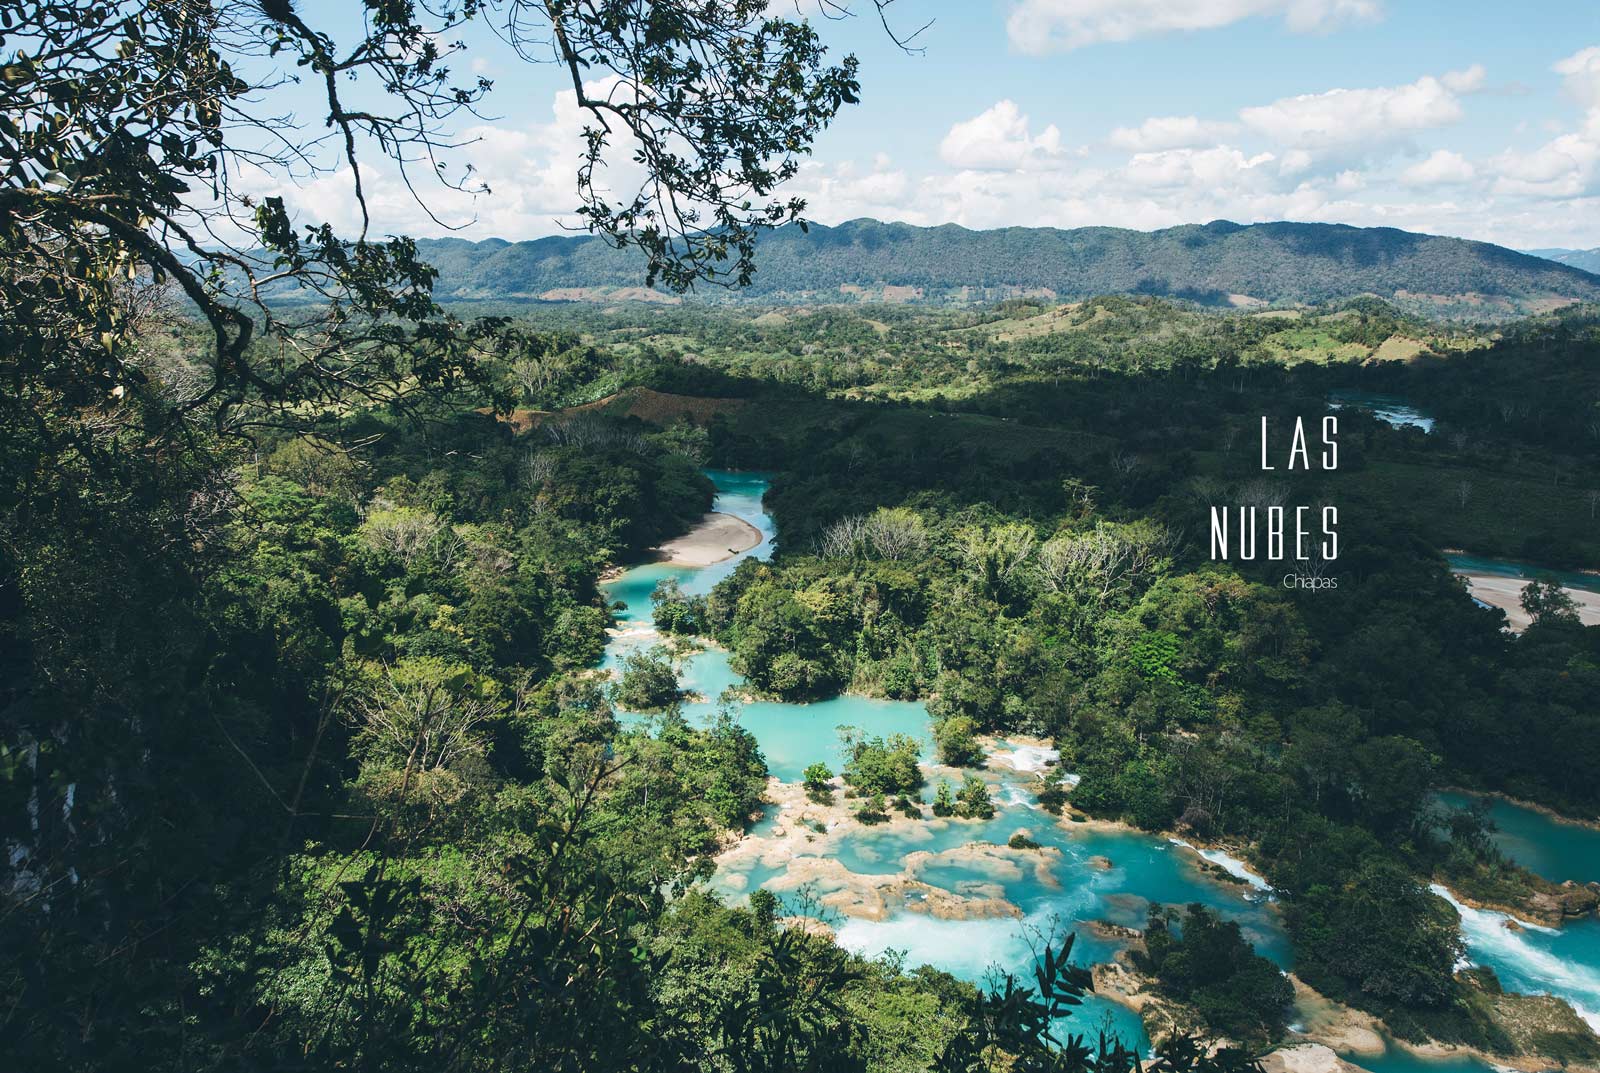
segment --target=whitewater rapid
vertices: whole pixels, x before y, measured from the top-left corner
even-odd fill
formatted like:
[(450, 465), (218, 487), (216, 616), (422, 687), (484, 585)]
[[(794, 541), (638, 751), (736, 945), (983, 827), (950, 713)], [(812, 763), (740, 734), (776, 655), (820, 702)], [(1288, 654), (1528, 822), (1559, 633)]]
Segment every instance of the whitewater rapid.
[(1600, 1032), (1600, 971), (1557, 955), (1530, 939), (1530, 935), (1562, 937), (1562, 930), (1521, 920), (1501, 912), (1470, 907), (1462, 903), (1444, 885), (1432, 884), (1429, 889), (1450, 904), (1459, 914), (1469, 963), (1487, 965), (1494, 969), (1508, 989), (1534, 993), (1543, 992), (1566, 1000), (1591, 1027)]
[(1221, 850), (1213, 849), (1201, 849), (1180, 838), (1172, 837), (1168, 840), (1173, 844), (1193, 851), (1206, 860), (1220, 867), (1227, 873), (1244, 882), (1258, 892), (1273, 898), (1273, 888), (1266, 880), (1251, 870), (1245, 863)]

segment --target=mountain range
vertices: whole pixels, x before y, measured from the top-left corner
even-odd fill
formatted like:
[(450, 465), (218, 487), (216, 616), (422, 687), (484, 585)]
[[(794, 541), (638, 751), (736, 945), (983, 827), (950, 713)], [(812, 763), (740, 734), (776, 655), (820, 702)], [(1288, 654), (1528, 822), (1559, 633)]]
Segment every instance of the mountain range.
[(1600, 247), (1584, 250), (1554, 248), (1538, 249), (1526, 251), (1532, 255), (1575, 267), (1591, 273), (1600, 273)]
[[(1031, 295), (1067, 299), (1107, 294), (1151, 294), (1232, 307), (1319, 303), (1368, 293), (1437, 316), (1492, 318), (1548, 309), (1568, 302), (1600, 300), (1600, 278), (1576, 262), (1564, 263), (1480, 242), (1396, 230), (1307, 223), (1236, 224), (1223, 221), (1145, 232), (1108, 227), (971, 230), (955, 225), (924, 227), (859, 219), (835, 226), (785, 226), (762, 236), (757, 253), (758, 272), (750, 289), (736, 293), (705, 286), (700, 295), (780, 301), (974, 301)], [(571, 234), (526, 241), (441, 239), (419, 240), (422, 254), (440, 270), (436, 294), (455, 300), (672, 300), (643, 288), (643, 266), (636, 249), (616, 250), (594, 236)]]

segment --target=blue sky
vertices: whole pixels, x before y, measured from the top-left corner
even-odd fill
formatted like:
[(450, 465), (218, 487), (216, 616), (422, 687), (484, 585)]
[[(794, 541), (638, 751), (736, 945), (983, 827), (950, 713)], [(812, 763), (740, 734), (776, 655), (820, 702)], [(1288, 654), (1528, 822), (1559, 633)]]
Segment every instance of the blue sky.
[[(820, 223), (866, 216), (924, 224), (1160, 227), (1189, 221), (1293, 219), (1390, 226), (1483, 239), (1517, 247), (1600, 246), (1600, 5), (1576, 0), (1533, 0), (1521, 5), (1460, 0), (898, 0), (890, 13), (906, 29), (932, 17), (918, 56), (900, 53), (868, 15), (818, 23), (836, 53), (855, 52), (862, 61), (863, 97), (824, 135), (796, 184)], [(527, 238), (557, 232), (573, 206), (572, 178), (581, 119), (554, 66), (522, 64), (496, 43), (473, 37), (473, 67), (495, 81), (490, 122), (465, 131), (477, 140), (462, 153), (491, 185), (489, 196), (430, 199), (463, 237)], [(417, 234), (443, 233), (417, 209), (393, 174), (371, 179), (378, 227)], [(285, 191), (307, 219), (349, 215), (348, 176), (333, 174)], [(619, 187), (629, 178), (624, 164), (613, 173)]]

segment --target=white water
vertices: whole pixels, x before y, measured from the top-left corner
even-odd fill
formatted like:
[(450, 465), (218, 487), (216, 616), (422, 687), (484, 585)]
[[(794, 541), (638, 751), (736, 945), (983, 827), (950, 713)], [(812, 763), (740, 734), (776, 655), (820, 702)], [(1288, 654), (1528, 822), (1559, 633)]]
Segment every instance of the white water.
[(1028, 745), (1016, 745), (1009, 751), (996, 751), (994, 758), (1002, 761), (1018, 772), (1034, 773), (1043, 771), (1048, 767), (1059, 762), (1060, 758), (1059, 750), (1051, 747)]
[(1001, 799), (1006, 806), (1014, 808), (1018, 807), (1036, 810), (1040, 808), (1035, 799), (1030, 796), (1023, 788), (1014, 785), (1005, 788), (1005, 796)]
[(1435, 419), (1398, 399), (1386, 396), (1352, 392), (1336, 394), (1328, 400), (1329, 409), (1338, 410), (1348, 406), (1369, 411), (1379, 420), (1395, 428), (1416, 427), (1427, 433), (1431, 433), (1435, 426)]
[(1212, 849), (1199, 849), (1183, 839), (1173, 837), (1168, 840), (1174, 844), (1189, 849), (1208, 861), (1219, 866), (1229, 874), (1243, 881), (1259, 892), (1270, 895), (1274, 891), (1270, 884), (1263, 878), (1249, 869), (1245, 863), (1220, 850)]
[(1017, 919), (1010, 917), (967, 920), (942, 919), (923, 914), (903, 914), (880, 922), (848, 916), (835, 932), (839, 946), (865, 956), (876, 956), (890, 950), (905, 952), (905, 965), (932, 964), (967, 980), (982, 980), (991, 967), (998, 965), (1030, 965), (1035, 956)]
[[(1566, 999), (1589, 1025), (1600, 1032), (1600, 971), (1566, 960), (1530, 941), (1527, 932), (1561, 936), (1560, 930), (1519, 920), (1501, 912), (1473, 908), (1463, 904), (1445, 887), (1434, 883), (1429, 889), (1454, 907), (1459, 915), (1470, 961), (1494, 968), (1508, 988), (1528, 992), (1544, 992)], [(1507, 926), (1514, 921), (1521, 931)]]

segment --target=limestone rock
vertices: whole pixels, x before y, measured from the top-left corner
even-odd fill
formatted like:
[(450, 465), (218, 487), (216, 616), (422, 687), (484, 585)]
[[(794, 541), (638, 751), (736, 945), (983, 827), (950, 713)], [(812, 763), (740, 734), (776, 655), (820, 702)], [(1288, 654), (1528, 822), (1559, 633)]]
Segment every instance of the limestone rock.
[(1283, 1047), (1271, 1052), (1262, 1059), (1262, 1066), (1266, 1073), (1362, 1073), (1359, 1067), (1341, 1058), (1330, 1048), (1322, 1044), (1308, 1043)]
[(1600, 906), (1600, 891), (1593, 889), (1593, 885), (1585, 886), (1569, 880), (1560, 886), (1556, 898), (1564, 916), (1571, 917), (1583, 916), (1595, 912)]

